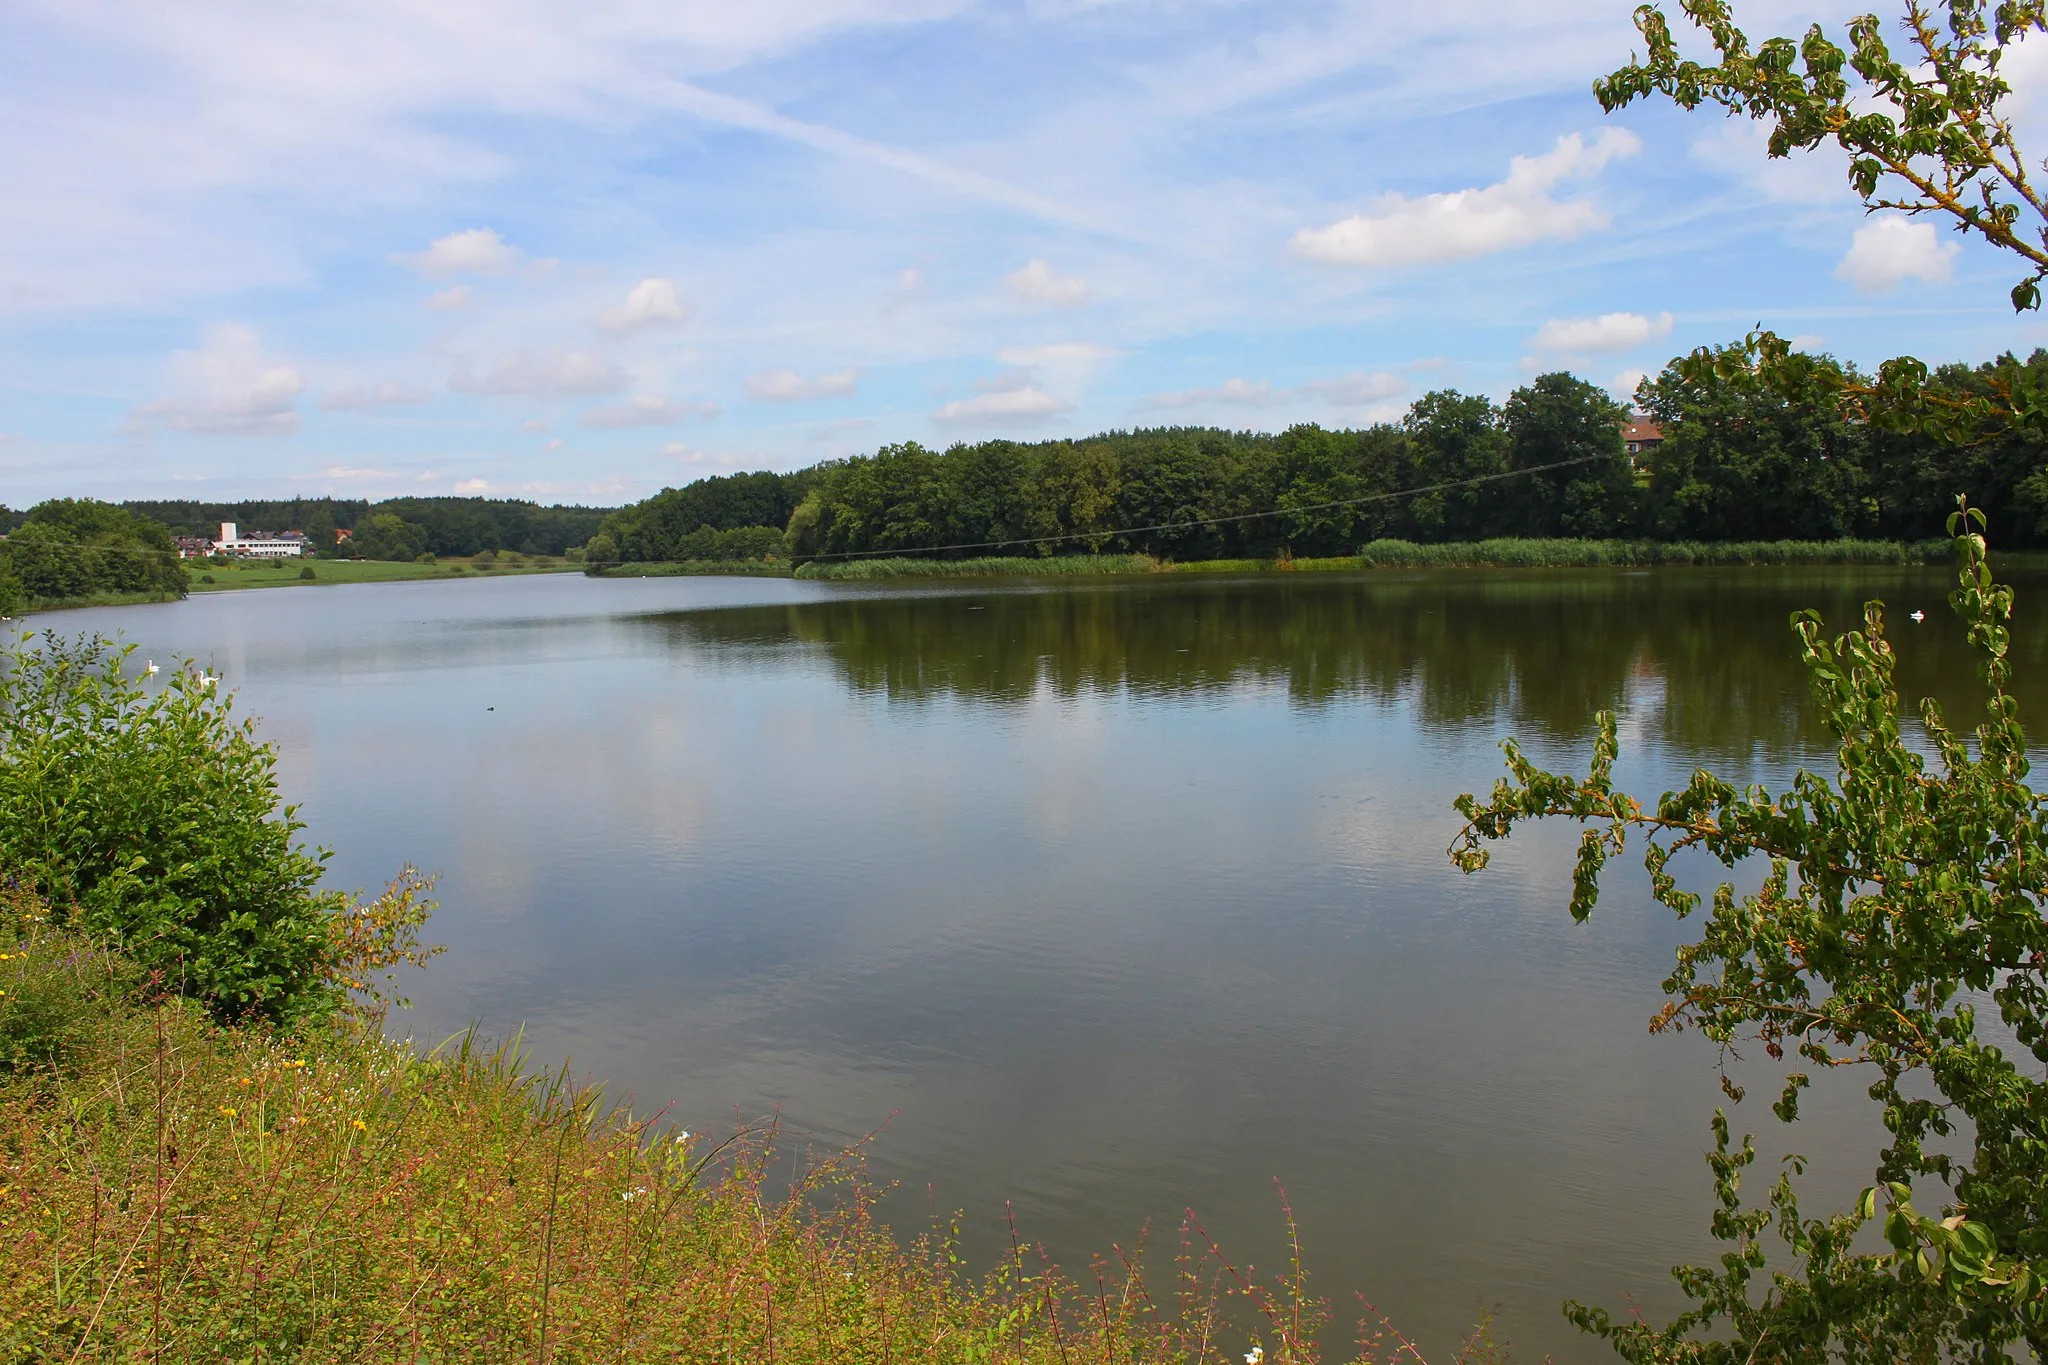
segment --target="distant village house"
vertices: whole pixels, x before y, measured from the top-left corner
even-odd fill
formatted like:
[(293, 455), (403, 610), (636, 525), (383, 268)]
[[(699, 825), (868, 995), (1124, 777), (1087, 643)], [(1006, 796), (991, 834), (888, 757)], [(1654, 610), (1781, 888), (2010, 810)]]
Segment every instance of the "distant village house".
[(1626, 452), (1633, 459), (1657, 447), (1665, 439), (1661, 425), (1646, 418), (1632, 417), (1623, 426), (1622, 434)]
[(222, 522), (220, 536), (213, 548), (214, 553), (246, 558), (282, 558), (303, 556), (309, 551), (309, 540), (303, 533), (295, 531), (276, 534), (258, 532), (245, 536), (239, 534), (236, 522)]

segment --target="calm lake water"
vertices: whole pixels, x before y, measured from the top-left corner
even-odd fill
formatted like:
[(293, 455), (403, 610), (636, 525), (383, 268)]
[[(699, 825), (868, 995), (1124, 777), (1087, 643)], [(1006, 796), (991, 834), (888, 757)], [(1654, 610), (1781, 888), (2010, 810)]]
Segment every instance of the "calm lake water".
[[(1188, 1206), (1234, 1257), (1279, 1265), (1281, 1183), (1300, 1215), (1314, 1286), (1347, 1315), (1360, 1292), (1431, 1348), (1446, 1345), (1491, 1302), (1519, 1358), (1607, 1359), (1560, 1319), (1560, 1299), (1671, 1310), (1670, 1263), (1705, 1253), (1707, 1122), (1717, 1101), (1715, 1055), (1696, 1039), (1645, 1035), (1681, 930), (1625, 872), (1586, 927), (1565, 915), (1571, 833), (1520, 836), (1476, 879), (1447, 865), (1455, 794), (1491, 785), (1509, 734), (1543, 761), (1582, 770), (1597, 708), (1622, 712), (1624, 785), (1654, 796), (1702, 765), (1777, 784), (1830, 756), (1802, 688), (1786, 616), (1805, 604), (1846, 625), (1866, 595), (1889, 600), (1907, 693), (1937, 692), (1964, 719), (1972, 675), (1939, 571), (1671, 570), (958, 583), (897, 589), (745, 579), (599, 581), (562, 577), (261, 591), (37, 619), (38, 626), (121, 634), (159, 662), (186, 655), (219, 670), (279, 749), (282, 780), (343, 886), (378, 886), (404, 861), (442, 873), (435, 936), (451, 950), (414, 983), (413, 1034), (432, 1043), (475, 1020), (530, 1047), (703, 1131), (773, 1112), (814, 1145), (837, 1146), (879, 1127), (871, 1167), (904, 1187), (890, 1206), (901, 1229), (962, 1208), (969, 1252), (985, 1258), (1003, 1237), (1004, 1205), (1072, 1271), (1150, 1223), (1164, 1261)], [(1788, 1143), (1819, 1160), (1818, 1193), (1853, 1190), (1863, 1172), (1830, 1156), (1872, 1150), (1875, 1126), (1850, 1085), (1818, 1094)], [(2039, 681), (2048, 646), (2028, 578), (2016, 648)], [(1788, 1142), (1761, 1096), (1735, 1112), (1770, 1145)]]

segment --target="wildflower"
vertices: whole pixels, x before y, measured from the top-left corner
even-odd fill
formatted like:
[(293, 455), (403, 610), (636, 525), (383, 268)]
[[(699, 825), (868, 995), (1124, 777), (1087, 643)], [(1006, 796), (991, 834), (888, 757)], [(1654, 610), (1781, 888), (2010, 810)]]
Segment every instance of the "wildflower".
[(367, 1131), (367, 1125), (361, 1118), (351, 1120), (351, 1126), (359, 1130)]
[(1255, 1345), (1245, 1354), (1244, 1359), (1247, 1365), (1261, 1365), (1263, 1358), (1263, 1347)]
[(226, 1106), (219, 1106), (217, 1112), (231, 1120), (237, 1117), (238, 1112), (235, 1108)]

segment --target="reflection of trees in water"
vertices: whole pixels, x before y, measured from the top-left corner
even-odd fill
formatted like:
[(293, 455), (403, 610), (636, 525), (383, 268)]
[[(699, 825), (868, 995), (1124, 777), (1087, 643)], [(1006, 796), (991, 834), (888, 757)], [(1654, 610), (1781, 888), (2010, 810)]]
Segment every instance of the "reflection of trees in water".
[[(953, 697), (997, 703), (1021, 702), (1046, 688), (1061, 696), (1110, 691), (1181, 697), (1217, 694), (1248, 680), (1281, 687), (1304, 707), (1352, 697), (1411, 705), (1428, 726), (1481, 724), (1568, 740), (1587, 737), (1595, 710), (1656, 698), (1647, 733), (1690, 754), (1733, 758), (1807, 751), (1827, 744), (1807, 702), (1788, 619), (1799, 606), (1821, 609), (1831, 631), (1856, 624), (1868, 596), (1891, 601), (1891, 634), (1903, 644), (1898, 678), (1909, 699), (1933, 691), (1954, 720), (1974, 723), (1969, 657), (1945, 607), (1946, 580), (1935, 570), (1673, 570), (1643, 573), (1596, 570), (1576, 573), (1450, 573), (1410, 576), (1271, 576), (1248, 582), (1186, 579), (1053, 586), (1044, 590), (872, 596), (682, 614), (659, 618), (681, 643), (720, 650), (803, 647), (828, 659), (850, 688), (899, 700)], [(2018, 678), (2041, 678), (2048, 638), (2021, 618), (2014, 643)], [(1929, 623), (1915, 627), (1904, 618), (1916, 606), (1928, 611)]]

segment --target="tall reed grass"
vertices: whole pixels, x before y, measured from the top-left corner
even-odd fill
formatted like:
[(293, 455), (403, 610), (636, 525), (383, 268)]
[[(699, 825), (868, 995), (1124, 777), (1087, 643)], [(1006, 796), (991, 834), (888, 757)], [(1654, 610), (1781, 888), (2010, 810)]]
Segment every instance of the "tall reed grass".
[(1953, 551), (1946, 541), (1907, 543), (1862, 540), (1802, 541), (1684, 542), (1500, 538), (1472, 542), (1422, 544), (1396, 539), (1378, 539), (1363, 546), (1358, 561), (1361, 567), (1561, 567), (1695, 565), (1892, 565), (1945, 563)]
[(795, 577), (847, 581), (862, 581), (909, 577), (956, 577), (1010, 575), (1087, 575), (1148, 573), (1159, 567), (1151, 556), (1132, 554), (987, 557), (962, 559), (927, 559), (899, 556), (837, 561), (811, 561), (798, 568)]
[(813, 561), (796, 568), (796, 578), (863, 581), (913, 577), (958, 577), (1012, 575), (1090, 575), (1153, 573), (1259, 573), (1275, 571), (1317, 572), (1382, 568), (1482, 567), (1537, 568), (1624, 566), (1914, 565), (1945, 562), (1950, 551), (1946, 542), (1907, 543), (1863, 540), (1707, 542), (1500, 538), (1470, 542), (1424, 544), (1396, 539), (1372, 540), (1355, 556), (1293, 559), (1228, 559), (1184, 562), (1161, 561), (1145, 555), (1077, 555), (994, 557), (948, 560), (899, 556), (843, 561)]

